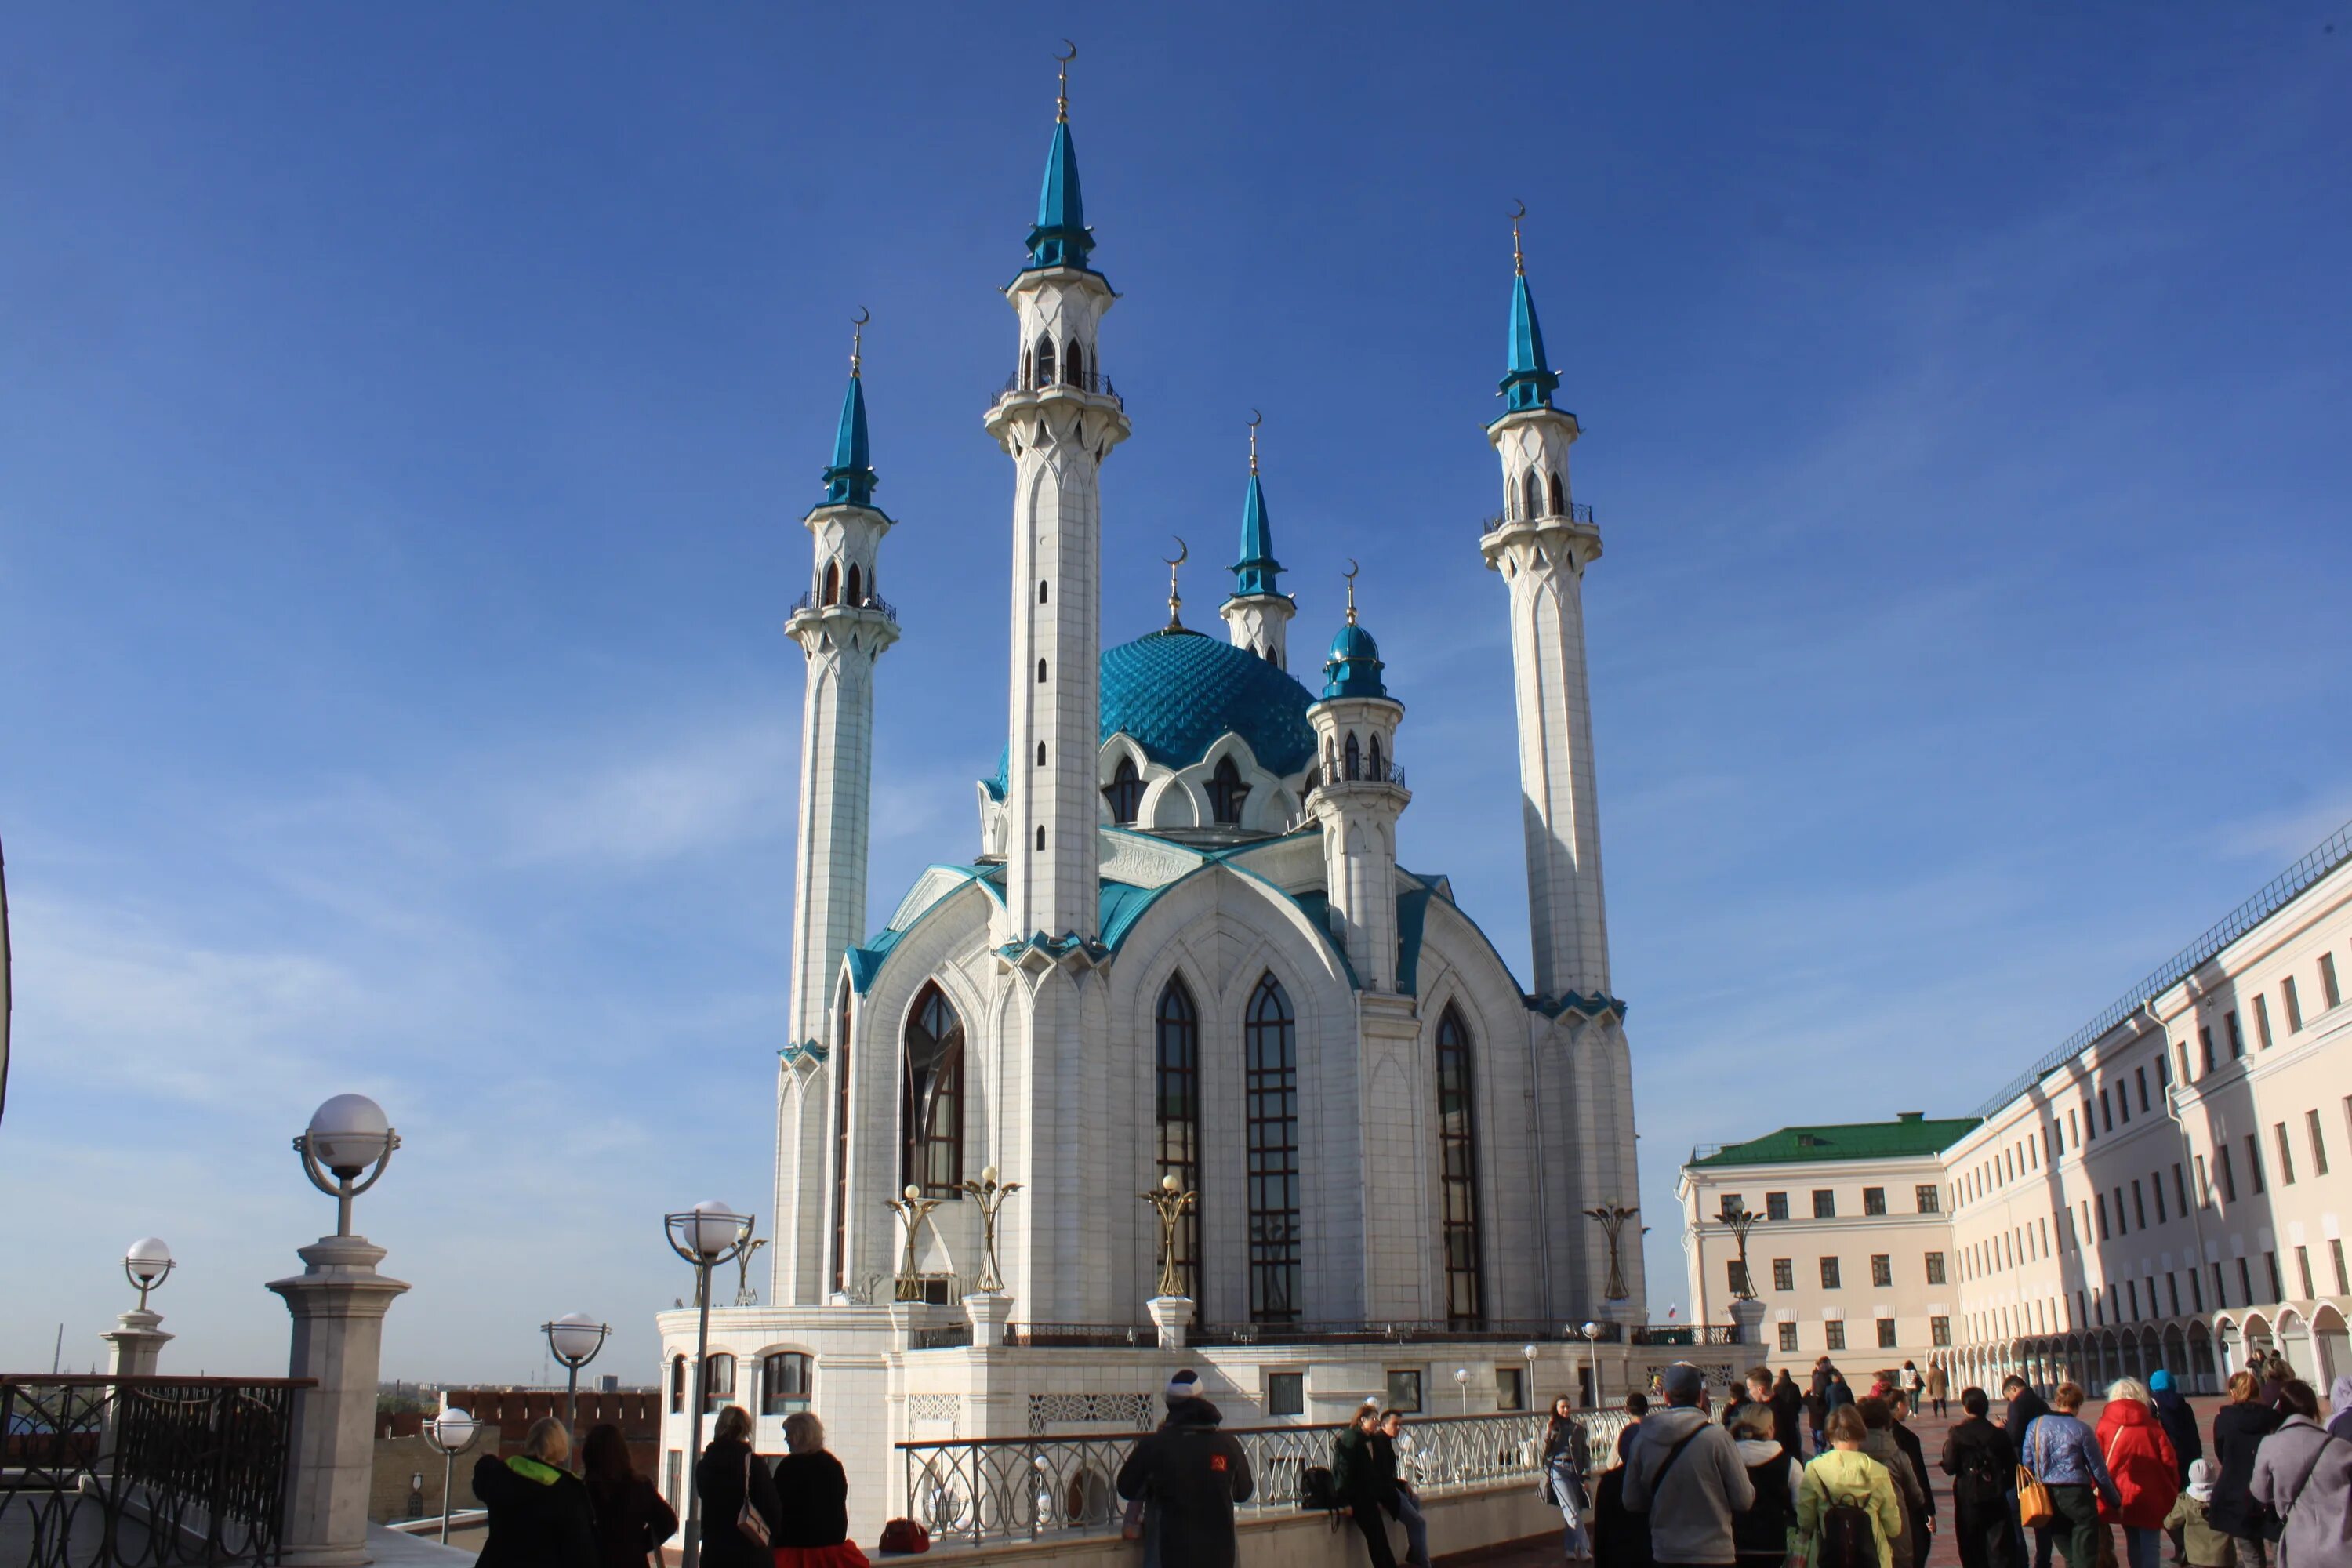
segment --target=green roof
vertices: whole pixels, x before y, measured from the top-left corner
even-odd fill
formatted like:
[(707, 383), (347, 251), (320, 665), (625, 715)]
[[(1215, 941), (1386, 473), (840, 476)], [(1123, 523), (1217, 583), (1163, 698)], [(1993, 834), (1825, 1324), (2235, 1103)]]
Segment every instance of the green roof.
[(1724, 1146), (1713, 1152), (1689, 1161), (1694, 1167), (1721, 1167), (1790, 1163), (1853, 1161), (1923, 1156), (1940, 1152), (1981, 1124), (1978, 1117), (1928, 1120), (1917, 1112), (1899, 1114), (1893, 1121), (1785, 1127), (1758, 1139)]

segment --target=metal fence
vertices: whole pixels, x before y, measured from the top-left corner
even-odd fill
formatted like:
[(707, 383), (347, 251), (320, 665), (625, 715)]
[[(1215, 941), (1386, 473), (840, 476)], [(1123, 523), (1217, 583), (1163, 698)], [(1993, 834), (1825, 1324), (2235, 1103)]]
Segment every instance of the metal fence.
[(1483, 520), (1480, 526), (1482, 538), (1512, 522), (1523, 521), (1538, 522), (1564, 518), (1572, 522), (1591, 525), (1596, 523), (1593, 509), (1590, 503), (1569, 502), (1563, 510), (1557, 512), (1548, 511), (1538, 516), (1522, 516), (1510, 512), (1497, 513)]
[(278, 1556), (291, 1401), (303, 1380), (160, 1377), (132, 1378), (9, 1375), (0, 1378), (0, 1564), (30, 1568), (180, 1568), (184, 1565), (267, 1564)]
[[(909, 1513), (936, 1538), (974, 1544), (1112, 1528), (1124, 1510), (1114, 1487), (1118, 1471), (1144, 1433), (1113, 1436), (1035, 1436), (901, 1443)], [(1539, 1474), (1547, 1414), (1527, 1411), (1486, 1416), (1413, 1418), (1399, 1448), (1400, 1468), (1419, 1490), (1436, 1495), (1512, 1482), (1533, 1483)], [(1237, 1511), (1246, 1518), (1299, 1511), (1307, 1471), (1329, 1465), (1341, 1424), (1230, 1429), (1248, 1459), (1255, 1489)], [(1628, 1418), (1622, 1412), (1582, 1412), (1577, 1417), (1586, 1438), (1591, 1471), (1614, 1463), (1614, 1445)]]

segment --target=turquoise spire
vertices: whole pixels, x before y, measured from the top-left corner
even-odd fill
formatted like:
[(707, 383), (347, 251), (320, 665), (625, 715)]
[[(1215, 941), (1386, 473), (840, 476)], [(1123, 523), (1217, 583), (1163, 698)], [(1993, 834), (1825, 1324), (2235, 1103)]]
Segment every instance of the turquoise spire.
[(1232, 568), (1235, 574), (1234, 597), (1279, 595), (1278, 574), (1282, 567), (1272, 552), (1270, 524), (1259, 476), (1256, 446), (1256, 426), (1261, 421), (1255, 416), (1250, 425), (1250, 476), (1245, 499), (1239, 558)]
[(1347, 622), (1331, 644), (1328, 657), (1323, 668), (1327, 681), (1322, 694), (1325, 699), (1353, 697), (1388, 698), (1381, 673), (1384, 667), (1373, 637), (1358, 624), (1353, 595), (1353, 570), (1349, 574)]
[(1027, 240), (1031, 268), (1066, 267), (1087, 269), (1087, 258), (1096, 243), (1085, 222), (1078, 169), (1067, 118), (1066, 66), (1076, 53), (1074, 45), (1070, 55), (1062, 58), (1056, 124), (1042, 184), (1037, 220)]
[(863, 310), (855, 324), (850, 375), (840, 415), (832, 464), (824, 471), (827, 504), (845, 504), (870, 507), (877, 479), (870, 463), (867, 419), (861, 378), (862, 326), (869, 318)]
[(1549, 407), (1551, 393), (1560, 381), (1549, 365), (1540, 328), (1524, 274), (1524, 259), (1520, 246), (1518, 222), (1525, 210), (1522, 204), (1521, 213), (1513, 216), (1515, 278), (1509, 334), (1507, 374), (1498, 385), (1510, 412)]

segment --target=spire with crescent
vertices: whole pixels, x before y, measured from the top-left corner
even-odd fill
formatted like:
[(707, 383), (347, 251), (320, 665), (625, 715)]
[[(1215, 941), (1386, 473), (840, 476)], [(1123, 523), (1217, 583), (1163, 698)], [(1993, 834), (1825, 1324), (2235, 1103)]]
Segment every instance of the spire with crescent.
[(1078, 169), (1067, 116), (1067, 67), (1076, 55), (1076, 47), (1066, 39), (1066, 54), (1056, 57), (1060, 66), (1056, 123), (1042, 184), (1037, 219), (1027, 239), (1031, 268), (1066, 267), (1087, 269), (1095, 241), (1085, 221)]
[(866, 410), (862, 387), (862, 329), (872, 318), (863, 308), (853, 321), (853, 347), (850, 358), (850, 374), (839, 418), (832, 464), (823, 472), (827, 504), (871, 505), (877, 479), (871, 466)]

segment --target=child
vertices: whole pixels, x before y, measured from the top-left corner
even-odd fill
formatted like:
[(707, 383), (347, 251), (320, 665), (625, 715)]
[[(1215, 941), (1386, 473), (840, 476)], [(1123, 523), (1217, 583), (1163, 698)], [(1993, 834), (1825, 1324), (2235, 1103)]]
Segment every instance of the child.
[(2216, 1473), (2211, 1462), (2201, 1458), (2191, 1463), (2188, 1486), (2179, 1495), (2163, 1524), (2167, 1531), (2179, 1531), (2189, 1568), (2229, 1568), (2233, 1560), (2232, 1543), (2228, 1537), (2207, 1523), (2206, 1508), (2213, 1494)]

